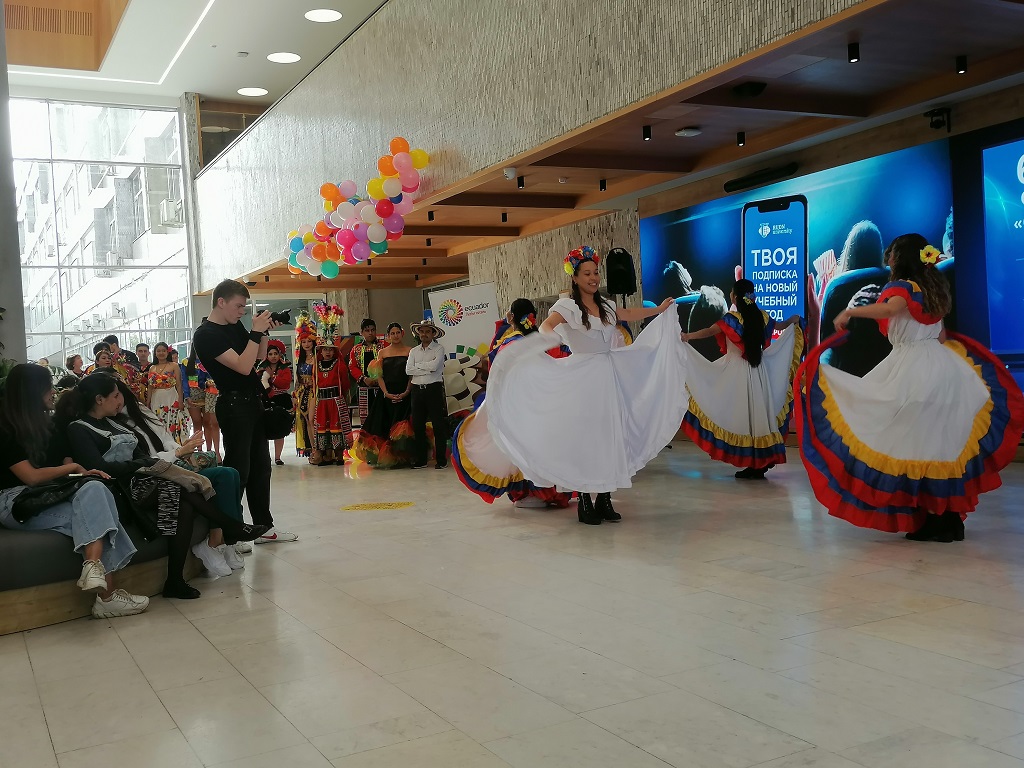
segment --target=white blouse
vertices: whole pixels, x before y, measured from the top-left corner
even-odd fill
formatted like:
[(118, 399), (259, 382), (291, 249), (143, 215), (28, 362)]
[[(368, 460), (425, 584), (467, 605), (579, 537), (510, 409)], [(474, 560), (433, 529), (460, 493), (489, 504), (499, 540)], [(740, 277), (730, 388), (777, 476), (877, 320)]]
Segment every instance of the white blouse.
[(616, 306), (612, 301), (602, 298), (605, 305), (611, 311), (613, 319), (611, 324), (603, 323), (600, 317), (590, 315), (590, 330), (583, 325), (583, 314), (572, 297), (559, 299), (552, 307), (550, 311), (559, 313), (567, 322), (556, 326), (555, 330), (572, 352), (578, 354), (607, 352), (611, 349), (624, 345), (624, 339), (615, 319)]

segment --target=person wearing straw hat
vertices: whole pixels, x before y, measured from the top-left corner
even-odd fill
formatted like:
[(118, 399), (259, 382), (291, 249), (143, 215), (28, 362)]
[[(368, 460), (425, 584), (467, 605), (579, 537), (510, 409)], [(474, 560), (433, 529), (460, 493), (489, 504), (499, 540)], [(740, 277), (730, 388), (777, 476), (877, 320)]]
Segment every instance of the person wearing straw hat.
[(435, 459), (435, 469), (443, 469), (447, 467), (446, 445), (447, 441), (446, 429), (447, 415), (446, 400), (443, 379), (443, 370), (446, 357), (445, 349), (437, 340), (444, 336), (444, 331), (428, 319), (420, 323), (414, 323), (411, 327), (421, 343), (410, 351), (405, 371), (410, 375), (411, 416), (415, 437), (413, 469), (427, 467), (428, 449), (426, 426), (428, 420), (433, 424)]

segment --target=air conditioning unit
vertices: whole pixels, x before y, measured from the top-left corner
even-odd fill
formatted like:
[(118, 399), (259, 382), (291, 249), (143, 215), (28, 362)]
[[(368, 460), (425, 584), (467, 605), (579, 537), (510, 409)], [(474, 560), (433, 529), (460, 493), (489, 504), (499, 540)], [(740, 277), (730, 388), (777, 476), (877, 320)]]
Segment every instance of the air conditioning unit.
[(160, 222), (161, 226), (170, 227), (180, 227), (184, 225), (182, 200), (162, 200), (159, 207), (160, 215)]

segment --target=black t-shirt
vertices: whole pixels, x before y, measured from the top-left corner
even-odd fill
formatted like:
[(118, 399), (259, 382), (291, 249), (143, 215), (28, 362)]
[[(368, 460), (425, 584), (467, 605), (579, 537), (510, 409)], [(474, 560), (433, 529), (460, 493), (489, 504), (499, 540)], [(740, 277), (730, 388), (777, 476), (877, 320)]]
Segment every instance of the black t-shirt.
[(194, 353), (198, 358), (214, 381), (220, 393), (235, 392), (259, 393), (259, 382), (254, 374), (243, 375), (217, 361), (217, 357), (230, 349), (241, 355), (249, 342), (249, 331), (240, 323), (219, 325), (206, 320), (195, 332), (192, 339)]
[(8, 438), (0, 441), (0, 491), (24, 485), (12, 471), (11, 467), (29, 459), (23, 447), (9, 436)]

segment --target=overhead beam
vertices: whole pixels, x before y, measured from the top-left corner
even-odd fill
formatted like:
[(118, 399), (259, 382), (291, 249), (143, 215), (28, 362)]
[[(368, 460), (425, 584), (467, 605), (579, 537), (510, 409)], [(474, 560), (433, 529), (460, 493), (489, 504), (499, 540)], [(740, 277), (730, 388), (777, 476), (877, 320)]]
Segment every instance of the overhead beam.
[(754, 97), (738, 97), (729, 89), (716, 89), (686, 100), (683, 104), (780, 113), (811, 117), (821, 117), (833, 119), (856, 119), (868, 117), (871, 113), (870, 106), (865, 100), (845, 97), (838, 98), (830, 94), (798, 93), (767, 93)]
[[(499, 193), (501, 194), (464, 192), (434, 203), (438, 206), (448, 206), (502, 208), (566, 209), (574, 209), (576, 202), (576, 197), (572, 195), (536, 194), (523, 192), (517, 193)], [(404, 230), (408, 233), (408, 227)]]
[(564, 153), (547, 157), (532, 163), (533, 167), (575, 169), (583, 169), (681, 174), (691, 172), (694, 163), (687, 158), (667, 157), (659, 157), (605, 153)]
[(505, 236), (516, 237), (519, 233), (519, 228), (515, 227), (485, 226), (469, 225), (460, 226), (456, 225), (407, 225), (404, 230), (404, 235), (415, 235), (432, 237), (453, 236), (473, 237), (482, 236)]
[(340, 277), (332, 280), (322, 280), (318, 282), (314, 277), (303, 275), (292, 279), (277, 278), (268, 283), (261, 283), (250, 289), (250, 293), (301, 293), (306, 292), (313, 294), (346, 289), (395, 288), (403, 288), (416, 287), (416, 282), (413, 275), (401, 278), (375, 278), (369, 281), (366, 276), (358, 279), (344, 279)]
[[(418, 260), (411, 264), (394, 266), (389, 264), (380, 265), (375, 258), (372, 265), (366, 262), (360, 264), (339, 266), (341, 277), (361, 275), (402, 276), (416, 274), (443, 274), (468, 269), (468, 260), (463, 259), (454, 259), (448, 264), (437, 264), (425, 266)], [(276, 279), (290, 279), (290, 274), (286, 269), (271, 271), (263, 274), (272, 280)], [(257, 280), (257, 285), (267, 280)]]

